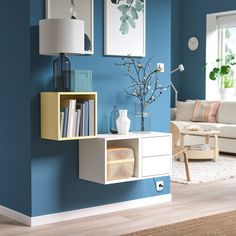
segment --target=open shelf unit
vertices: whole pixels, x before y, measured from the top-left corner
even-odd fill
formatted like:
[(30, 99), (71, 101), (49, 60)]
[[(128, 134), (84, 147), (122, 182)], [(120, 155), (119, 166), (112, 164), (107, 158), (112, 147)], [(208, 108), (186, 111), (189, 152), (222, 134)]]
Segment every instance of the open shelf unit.
[[(171, 134), (152, 132), (147, 134), (130, 133), (127, 135), (112, 135), (110, 134), (98, 135), (96, 139), (80, 140), (79, 145), (79, 175), (80, 179), (107, 185), (108, 184), (112, 184), (156, 177), (166, 176), (171, 174), (171, 163), (172, 141)], [(110, 147), (125, 147), (133, 149), (135, 157), (135, 167), (133, 176), (134, 177), (114, 180), (107, 180), (107, 148)]]
[[(43, 92), (40, 94), (41, 110), (41, 138), (60, 141), (68, 140), (90, 139), (97, 136), (97, 92)], [(70, 100), (75, 99), (79, 101), (90, 100), (94, 100), (94, 136), (88, 136), (68, 137), (61, 137), (60, 130), (60, 112), (66, 101)]]

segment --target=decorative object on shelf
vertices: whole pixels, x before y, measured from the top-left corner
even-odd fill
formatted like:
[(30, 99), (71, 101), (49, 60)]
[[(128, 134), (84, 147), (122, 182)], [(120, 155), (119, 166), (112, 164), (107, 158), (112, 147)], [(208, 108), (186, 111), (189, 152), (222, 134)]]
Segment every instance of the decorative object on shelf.
[(134, 169), (135, 161), (134, 152), (132, 148), (120, 147), (111, 147), (107, 149), (107, 180), (109, 181), (111, 180), (124, 179), (128, 178), (133, 177), (134, 173)]
[[(236, 65), (235, 54), (231, 53), (231, 52), (226, 55), (224, 59), (216, 58), (214, 65), (213, 63), (213, 68), (209, 73), (209, 78), (214, 81), (216, 80), (219, 81), (220, 86), (219, 91), (220, 89), (221, 100), (225, 100), (229, 99), (233, 97), (235, 93), (235, 77), (233, 67)], [(205, 72), (207, 64), (206, 62), (202, 67), (202, 70)]]
[(104, 23), (105, 21), (104, 50), (104, 55), (114, 55), (125, 56), (129, 54), (133, 56), (145, 57), (146, 37), (146, 0), (125, 0), (121, 1), (115, 0), (105, 0), (105, 16)]
[(191, 37), (190, 37), (188, 42), (188, 46), (191, 51), (196, 51), (198, 49), (199, 45), (199, 41), (197, 37), (193, 36)]
[(92, 90), (92, 71), (86, 70), (75, 70), (71, 71), (71, 91), (78, 92), (91, 92)]
[(118, 132), (116, 122), (117, 118), (118, 120), (119, 115), (118, 108), (117, 110), (117, 105), (114, 105), (110, 115), (110, 132), (113, 134), (117, 134)]
[[(174, 90), (175, 96), (175, 106), (174, 107), (178, 106), (177, 105), (178, 99), (178, 92), (171, 80), (170, 78), (170, 83), (173, 90)], [(184, 67), (183, 64), (180, 64), (177, 68), (171, 71), (171, 75), (172, 74), (178, 71), (183, 72), (184, 71)]]
[(131, 56), (126, 57), (122, 59), (122, 63), (115, 65), (128, 67), (128, 72), (134, 72), (135, 75), (131, 74), (124, 74), (131, 80), (131, 84), (128, 89), (125, 89), (125, 94), (135, 97), (139, 100), (140, 104), (140, 117), (141, 121), (140, 122), (141, 125), (138, 131), (142, 132), (146, 131), (147, 127), (145, 129), (145, 114), (144, 109), (150, 104), (151, 104), (157, 100), (169, 86), (164, 86), (159, 84), (159, 82), (157, 74), (159, 73), (159, 69), (157, 68), (148, 72), (148, 68), (151, 62), (151, 57), (144, 65), (139, 59), (135, 59)]
[(84, 50), (85, 50), (84, 54), (93, 54), (93, 0), (46, 0), (46, 18), (49, 19), (58, 19), (62, 18), (67, 19), (79, 19), (84, 21)]
[[(151, 115), (149, 111), (148, 110), (148, 105), (146, 104), (143, 105), (143, 112), (142, 109), (142, 104), (140, 102), (136, 102), (138, 103), (135, 103), (135, 110), (134, 119), (132, 127), (132, 131), (134, 132), (150, 132), (151, 130)], [(144, 126), (144, 130), (142, 131), (142, 126)], [(143, 125), (142, 123), (143, 121)]]
[(129, 133), (130, 125), (130, 120), (127, 116), (128, 111), (126, 110), (119, 110), (119, 116), (117, 120), (116, 121), (117, 128), (118, 132), (118, 134), (123, 135), (125, 135)]
[(64, 54), (82, 54), (84, 51), (84, 22), (80, 20), (70, 19), (47, 19), (45, 20), (40, 20), (39, 29), (39, 50), (41, 55), (60, 55), (53, 61), (53, 73), (54, 91), (59, 92), (66, 92), (70, 91), (71, 72), (71, 68), (69, 59)]

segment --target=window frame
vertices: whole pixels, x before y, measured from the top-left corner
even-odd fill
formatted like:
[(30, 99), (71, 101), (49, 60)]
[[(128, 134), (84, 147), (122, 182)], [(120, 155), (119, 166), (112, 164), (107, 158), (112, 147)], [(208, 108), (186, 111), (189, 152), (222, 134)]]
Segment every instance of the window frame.
[[(210, 14), (209, 13), (206, 17), (206, 26), (207, 30), (206, 35), (206, 62), (210, 63), (214, 63), (217, 57), (218, 58), (225, 58), (224, 47), (223, 49), (224, 42), (223, 44), (224, 38), (224, 30), (220, 29), (218, 20), (220, 16), (225, 16), (236, 15), (236, 11), (225, 11), (227, 12), (222, 12)], [(210, 66), (206, 67), (205, 82), (205, 96), (206, 100), (220, 100), (220, 87), (221, 89), (220, 81), (213, 81), (209, 79), (209, 74), (211, 69), (212, 69)], [(236, 97), (235, 95), (235, 99), (236, 101)]]

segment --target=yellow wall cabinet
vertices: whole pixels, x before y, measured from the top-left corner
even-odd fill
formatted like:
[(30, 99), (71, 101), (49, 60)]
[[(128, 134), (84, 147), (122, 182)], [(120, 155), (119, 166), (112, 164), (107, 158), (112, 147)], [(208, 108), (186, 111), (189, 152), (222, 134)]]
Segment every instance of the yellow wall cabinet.
[[(40, 94), (41, 110), (41, 138), (45, 139), (61, 141), (66, 140), (75, 140), (93, 138), (97, 136), (97, 93), (93, 92), (43, 92)], [(68, 106), (68, 101), (73, 99), (79, 101), (94, 100), (94, 112), (93, 110), (94, 118), (94, 125), (93, 123), (94, 130), (93, 135), (89, 136), (63, 137), (62, 138), (61, 131), (61, 126), (60, 122), (61, 118), (60, 114), (63, 107)]]

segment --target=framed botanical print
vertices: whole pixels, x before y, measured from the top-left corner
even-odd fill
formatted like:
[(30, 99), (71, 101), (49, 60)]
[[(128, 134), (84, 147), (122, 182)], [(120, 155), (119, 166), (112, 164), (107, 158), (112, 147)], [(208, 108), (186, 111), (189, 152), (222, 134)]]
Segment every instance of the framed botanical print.
[(85, 53), (88, 54), (93, 54), (94, 49), (93, 36), (93, 4), (93, 0), (46, 0), (46, 18), (50, 19), (57, 18), (79, 19), (84, 21), (85, 31)]
[(146, 0), (104, 0), (105, 8), (105, 13), (104, 22), (105, 26), (104, 39), (104, 54), (106, 55), (125, 56), (130, 55), (132, 56), (145, 57), (146, 39)]

